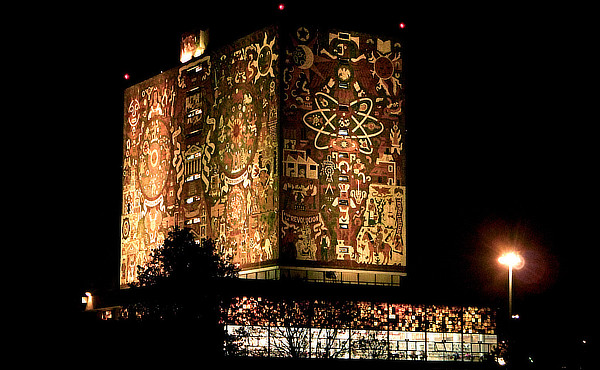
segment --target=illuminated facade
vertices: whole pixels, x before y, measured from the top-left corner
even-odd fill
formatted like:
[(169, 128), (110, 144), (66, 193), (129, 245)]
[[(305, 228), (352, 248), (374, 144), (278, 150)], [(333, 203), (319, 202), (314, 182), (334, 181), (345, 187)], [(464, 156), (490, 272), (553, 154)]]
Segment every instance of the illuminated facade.
[(231, 303), (226, 314), (226, 327), (234, 351), (228, 355), (258, 357), (289, 357), (312, 358), (365, 359), (483, 362), (489, 360), (498, 343), (495, 312), (488, 308), (468, 306), (424, 305), (361, 301), (294, 300), (268, 299), (257, 297), (237, 297)]
[(199, 238), (214, 238), (241, 268), (240, 276), (247, 278), (297, 278), (320, 281), (397, 285), (406, 268), (406, 197), (401, 43), (370, 35), (300, 27), (287, 33), (271, 27), (256, 32), (227, 46), (129, 88), (124, 92), (123, 191), (121, 229), (121, 286), (136, 280), (136, 265), (143, 265), (174, 225), (192, 228)]
[[(174, 226), (191, 228), (198, 238), (212, 238), (241, 267), (240, 278), (294, 280), (355, 284), (398, 285), (406, 272), (406, 173), (403, 75), (401, 45), (397, 41), (365, 34), (300, 27), (286, 31), (271, 27), (256, 32), (218, 50), (202, 55), (207, 43), (205, 33), (183, 35), (181, 56), (183, 64), (125, 90), (124, 113), (120, 287), (136, 281), (137, 266), (145, 263)], [(292, 291), (287, 298), (233, 296), (232, 304), (221, 308), (234, 356), (334, 358), (366, 358), (447, 361), (482, 361), (498, 343), (494, 310), (482, 307), (409, 304), (348, 299), (343, 301), (297, 298)], [(102, 312), (104, 319), (135, 318), (137, 314), (128, 304), (118, 303)]]
[[(292, 358), (366, 359), (413, 361), (476, 362), (492, 362), (499, 353), (496, 311), (487, 307), (469, 305), (463, 306), (436, 304), (411, 304), (370, 300), (335, 299), (267, 296), (232, 296), (221, 309), (221, 321), (227, 334), (224, 343), (225, 356), (231, 357)], [(142, 320), (147, 312), (133, 304), (103, 308), (98, 311), (101, 320)]]

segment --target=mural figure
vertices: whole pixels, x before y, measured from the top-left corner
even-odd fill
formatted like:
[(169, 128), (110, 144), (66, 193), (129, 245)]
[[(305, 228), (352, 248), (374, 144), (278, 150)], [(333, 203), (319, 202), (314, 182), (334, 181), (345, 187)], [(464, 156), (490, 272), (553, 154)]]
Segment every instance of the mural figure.
[(121, 232), (121, 286), (136, 280), (136, 266), (147, 261), (153, 250), (162, 243), (169, 229), (176, 225), (191, 228), (198, 238), (212, 238), (218, 241), (222, 251), (243, 269), (271, 266), (278, 261), (303, 266), (402, 271), (406, 263), (406, 211), (402, 57), (400, 43), (360, 33), (329, 31), (303, 26), (286, 32), (273, 27), (260, 30), (214, 52), (191, 59), (186, 64), (126, 89), (124, 102), (123, 181)]
[[(319, 215), (324, 220), (320, 245), (314, 259), (330, 266), (372, 265), (377, 266), (405, 266), (405, 207), (404, 158), (402, 136), (404, 130), (401, 45), (390, 40), (384, 40), (363, 34), (343, 32), (325, 32), (301, 26), (289, 36), (283, 64), (283, 110), (284, 170), (282, 174), (283, 190), (288, 187), (303, 188), (314, 186), (316, 207), (299, 207), (297, 193), (282, 192), (285, 215), (307, 218)], [(309, 158), (319, 167), (318, 178), (310, 179), (297, 173), (295, 158)], [(287, 237), (306, 248), (304, 230), (287, 224), (284, 217), (282, 233), (293, 233)]]

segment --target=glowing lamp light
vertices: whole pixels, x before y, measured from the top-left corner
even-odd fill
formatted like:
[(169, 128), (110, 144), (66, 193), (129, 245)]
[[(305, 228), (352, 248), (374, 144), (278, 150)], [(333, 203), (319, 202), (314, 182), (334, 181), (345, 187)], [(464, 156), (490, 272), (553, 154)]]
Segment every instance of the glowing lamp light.
[(285, 4), (281, 3), (278, 5), (278, 9), (281, 11), (283, 11), (285, 8)]
[(126, 73), (123, 77), (124, 77), (125, 80), (129, 80), (130, 76), (130, 75)]
[(523, 267), (524, 261), (517, 253), (513, 252), (509, 252), (504, 254), (498, 258), (498, 262), (501, 264), (514, 268), (518, 269), (522, 267)]
[(514, 252), (508, 252), (499, 257), (498, 260), (500, 264), (508, 266), (508, 286), (509, 308), (509, 317), (515, 319), (512, 314), (512, 281), (513, 269), (521, 269), (524, 265), (524, 259), (518, 254)]
[(405, 28), (405, 23), (401, 22), (399, 25), (400, 28), (403, 29)]
[(82, 296), (82, 304), (86, 304), (85, 310), (87, 311), (93, 309), (93, 301), (92, 294), (89, 292), (85, 292), (85, 294), (86, 295)]
[(92, 298), (92, 296), (90, 292), (85, 292), (85, 294), (86, 295), (82, 296), (82, 303), (88, 303)]

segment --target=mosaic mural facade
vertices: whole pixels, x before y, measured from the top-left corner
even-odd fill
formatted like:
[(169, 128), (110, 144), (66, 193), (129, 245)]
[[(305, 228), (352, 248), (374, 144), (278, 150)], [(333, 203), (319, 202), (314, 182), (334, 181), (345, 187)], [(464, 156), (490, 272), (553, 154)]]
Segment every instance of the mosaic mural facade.
[(363, 34), (333, 31), (323, 31), (306, 27), (300, 27), (287, 35), (282, 68), (282, 133), (281, 210), (281, 254), (291, 260), (316, 262), (319, 266), (371, 267), (394, 266), (396, 270), (405, 266), (406, 218), (405, 155), (403, 149), (404, 120), (401, 47), (400, 43)]
[(181, 183), (181, 149), (183, 140), (181, 123), (177, 118), (181, 109), (177, 101), (177, 78), (176, 71), (170, 71), (129, 89), (125, 93), (125, 115), (123, 145), (123, 158), (121, 236), (121, 285), (136, 280), (136, 266), (145, 264), (149, 259), (152, 251), (163, 242), (170, 228), (176, 225), (176, 217), (182, 192)]
[(255, 33), (219, 51), (159, 75), (126, 90), (125, 98), (123, 196), (121, 256), (121, 286), (136, 280), (136, 265), (143, 265), (154, 249), (162, 243), (169, 228), (176, 225), (191, 228), (199, 238), (212, 238), (218, 240), (224, 252), (233, 257), (233, 262), (244, 266), (277, 258), (277, 170), (278, 54), (274, 29), (267, 29)]
[(303, 266), (372, 269), (404, 271), (406, 263), (406, 204), (403, 99), (401, 45), (393, 41), (362, 34), (322, 31), (301, 26), (284, 32), (272, 27), (258, 31), (223, 48), (129, 88), (124, 92), (123, 187), (121, 231), (121, 286), (136, 280), (136, 265), (143, 265), (155, 248), (162, 244), (169, 228), (176, 225), (193, 229), (199, 238), (212, 238), (219, 241), (221, 247), (242, 269), (279, 264)]

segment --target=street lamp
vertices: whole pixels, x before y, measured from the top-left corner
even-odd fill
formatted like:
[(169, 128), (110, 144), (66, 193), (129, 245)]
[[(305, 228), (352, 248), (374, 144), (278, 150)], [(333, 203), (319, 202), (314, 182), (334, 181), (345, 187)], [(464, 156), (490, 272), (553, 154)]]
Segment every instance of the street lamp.
[(86, 304), (85, 311), (88, 311), (93, 309), (93, 297), (91, 293), (86, 291), (84, 296), (82, 296), (82, 304)]
[(513, 268), (519, 269), (523, 267), (524, 261), (522, 257), (518, 254), (514, 252), (510, 252), (504, 254), (498, 258), (498, 263), (508, 266), (509, 278), (508, 282), (509, 292), (509, 317), (512, 317), (512, 274)]

